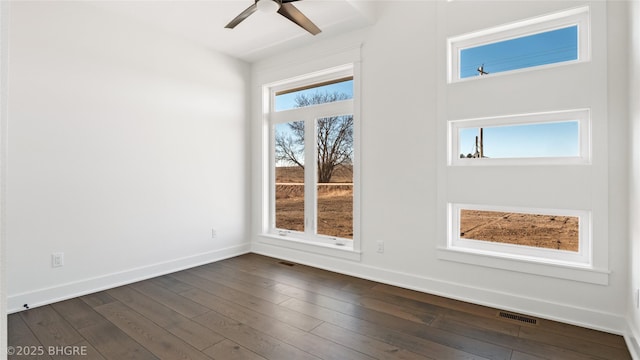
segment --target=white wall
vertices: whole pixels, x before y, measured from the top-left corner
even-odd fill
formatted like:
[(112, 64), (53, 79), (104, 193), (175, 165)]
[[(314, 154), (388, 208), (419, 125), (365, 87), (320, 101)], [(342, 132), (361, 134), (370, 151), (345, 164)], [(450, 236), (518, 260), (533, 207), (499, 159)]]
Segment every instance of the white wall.
[[(379, 2), (378, 22), (365, 32), (353, 35), (362, 41), (362, 115), (361, 212), (362, 259), (358, 262), (317, 255), (261, 242), (259, 236), (254, 236), (253, 251), (437, 294), (618, 333), (624, 332), (624, 309), (628, 300), (621, 296), (627, 286), (626, 206), (618, 179), (626, 174), (623, 164), (611, 163), (608, 159), (625, 159), (625, 141), (610, 146), (607, 131), (620, 135), (625, 130), (624, 119), (607, 113), (607, 73), (616, 79), (625, 69), (607, 68), (607, 21), (619, 21), (607, 16), (606, 5), (600, 2), (467, 2)], [(442, 260), (438, 256), (438, 247), (442, 242), (440, 230), (444, 220), (441, 198), (447, 189), (441, 178), (444, 151), (441, 122), (446, 121), (438, 110), (448, 106), (447, 92), (441, 89), (446, 76), (443, 70), (443, 27), (457, 15), (453, 12), (443, 15), (441, 6), (477, 6), (481, 14), (468, 19), (468, 26), (478, 25), (480, 29), (576, 6), (592, 4), (596, 55), (590, 66), (599, 71), (593, 81), (580, 81), (581, 86), (588, 86), (587, 95), (571, 103), (591, 107), (591, 101), (597, 109), (599, 134), (594, 154), (595, 182), (589, 187), (595, 193), (585, 195), (597, 202), (598, 244), (605, 244), (610, 257), (608, 285), (602, 285)], [(253, 128), (254, 205), (253, 228), (255, 233), (260, 233), (262, 190), (259, 175), (262, 169), (260, 145), (263, 130), (256, 119)], [(286, 69), (292, 56), (298, 64), (303, 56), (319, 61), (331, 46), (324, 43), (321, 50), (314, 46), (254, 64), (254, 80), (271, 64), (278, 63)], [(506, 88), (523, 88), (516, 77), (505, 76), (496, 81)], [(260, 115), (258, 84), (254, 84), (254, 114)], [(334, 40), (333, 47), (336, 51), (345, 48), (346, 37)], [(609, 57), (625, 56), (624, 47), (614, 47)], [(473, 91), (456, 99), (462, 109), (465, 95), (472, 104)], [(385, 241), (384, 254), (376, 253), (376, 241)], [(562, 67), (552, 71), (564, 77)], [(513, 110), (515, 105), (510, 103), (504, 112)], [(559, 101), (556, 106), (569, 106)]]
[(8, 4), (4, 2), (0, 4), (0, 360), (7, 352), (7, 305), (6, 264), (7, 260), (5, 234), (5, 209), (6, 191), (5, 193), (6, 176), (7, 116), (7, 63), (8, 49), (7, 45), (8, 33)]
[[(247, 95), (249, 68), (247, 64), (113, 14), (86, 2), (12, 2), (10, 8), (8, 158), (6, 220), (9, 311), (20, 310), (25, 303), (34, 306), (246, 252), (249, 248), (245, 224), (248, 216)], [(65, 252), (65, 265), (60, 268), (51, 268), (52, 252)], [(216, 229), (217, 237), (212, 239), (212, 228)]]
[(629, 139), (630, 143), (629, 150), (630, 157), (629, 176), (629, 196), (630, 206), (629, 217), (630, 241), (629, 258), (630, 262), (629, 271), (629, 286), (623, 297), (628, 299), (629, 340), (628, 344), (630, 348), (636, 352), (636, 356), (640, 357), (640, 347), (638, 343), (640, 339), (640, 310), (637, 306), (636, 292), (640, 289), (640, 222), (636, 220), (640, 219), (640, 1), (630, 1), (628, 10), (629, 28), (628, 47), (629, 61), (628, 65), (629, 71), (628, 81), (629, 87), (628, 97), (629, 101)]

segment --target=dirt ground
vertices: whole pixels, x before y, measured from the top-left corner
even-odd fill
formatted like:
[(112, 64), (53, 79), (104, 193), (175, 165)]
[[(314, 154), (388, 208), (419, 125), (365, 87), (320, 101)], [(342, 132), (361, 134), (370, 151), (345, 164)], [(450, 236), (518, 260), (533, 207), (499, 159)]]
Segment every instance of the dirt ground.
[[(276, 183), (304, 183), (304, 173), (303, 169), (297, 166), (291, 167), (276, 167)], [(351, 166), (340, 166), (335, 170), (331, 179), (331, 183), (353, 183), (353, 172)]]
[(579, 221), (577, 217), (527, 214), (488, 211), (462, 210), (460, 218), (460, 234), (461, 238), (513, 244), (572, 251), (578, 251), (579, 241)]
[[(578, 231), (579, 221), (577, 217), (526, 214), (488, 211), (462, 210), (460, 218), (461, 238), (572, 251), (578, 251), (579, 240)], [(338, 169), (332, 180), (332, 184), (318, 184), (318, 234), (353, 239), (353, 198), (352, 173), (350, 168)], [(277, 167), (276, 172), (276, 228), (304, 231), (304, 185), (303, 170), (298, 167)]]
[[(318, 234), (349, 239), (353, 239), (353, 189), (351, 168), (339, 168), (332, 178), (330, 184), (318, 184), (318, 209), (317, 230)], [(276, 227), (296, 231), (304, 231), (304, 182), (302, 169), (298, 167), (277, 167), (276, 172)]]
[[(331, 236), (349, 239), (353, 239), (353, 195), (352, 186), (344, 185), (332, 185), (326, 186), (320, 185), (318, 191), (318, 217), (317, 221), (318, 227), (318, 234)], [(299, 231), (304, 231), (304, 204), (303, 185), (276, 185), (276, 227), (278, 228)]]

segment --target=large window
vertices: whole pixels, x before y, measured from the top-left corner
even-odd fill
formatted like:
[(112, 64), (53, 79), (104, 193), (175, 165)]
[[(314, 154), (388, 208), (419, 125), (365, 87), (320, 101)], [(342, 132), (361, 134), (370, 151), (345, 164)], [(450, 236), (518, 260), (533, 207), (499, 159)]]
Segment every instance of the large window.
[(269, 87), (270, 163), (271, 168), (269, 229), (270, 233), (286, 238), (353, 248), (354, 235), (354, 168), (355, 158), (354, 135), (354, 100), (353, 71), (350, 66), (318, 75)]

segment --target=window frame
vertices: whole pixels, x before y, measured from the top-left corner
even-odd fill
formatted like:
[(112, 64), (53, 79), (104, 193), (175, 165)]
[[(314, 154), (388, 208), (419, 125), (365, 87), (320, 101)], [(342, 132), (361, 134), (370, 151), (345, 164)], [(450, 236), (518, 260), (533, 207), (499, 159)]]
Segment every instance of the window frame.
[[(263, 106), (268, 138), (266, 142), (268, 157), (266, 161), (268, 169), (266, 212), (263, 236), (269, 243), (300, 249), (307, 249), (304, 245), (314, 245), (323, 249), (310, 249), (313, 251), (359, 261), (359, 152), (359, 137), (358, 104), (359, 88), (357, 84), (359, 74), (354, 63), (344, 65), (269, 84), (263, 85)], [(317, 164), (315, 160), (316, 153), (317, 120), (328, 117), (352, 115), (354, 120), (353, 165), (353, 239), (317, 234)], [(276, 228), (275, 197), (275, 125), (288, 123), (296, 121), (305, 121), (305, 164), (311, 163), (312, 167), (305, 166), (305, 228), (304, 232)], [(275, 104), (276, 94), (296, 89), (312, 87), (348, 77), (353, 78), (353, 98), (339, 101), (291, 109), (276, 111)]]
[[(573, 110), (558, 111), (526, 114), (507, 115), (470, 119), (454, 120), (448, 121), (448, 166), (488, 166), (499, 165), (503, 166), (526, 165), (591, 165), (591, 109), (578, 109)], [(485, 127), (493, 127), (515, 125), (529, 125), (562, 122), (577, 121), (579, 125), (578, 136), (579, 156), (571, 157), (552, 157), (502, 158), (460, 158), (459, 129)]]
[[(564, 265), (576, 267), (590, 268), (593, 266), (592, 249), (591, 212), (586, 210), (551, 209), (504, 206), (448, 203), (448, 234), (447, 245), (449, 249), (476, 254), (481, 254), (507, 258), (534, 261), (542, 263)], [(460, 237), (460, 210), (472, 210), (506, 212), (539, 215), (573, 216), (579, 218), (579, 248), (577, 252), (505, 243), (493, 242), (474, 239), (465, 239)]]
[[(452, 83), (477, 80), (503, 75), (548, 68), (590, 61), (591, 56), (590, 37), (590, 9), (586, 6), (576, 8), (512, 23), (447, 38), (447, 83)], [(475, 47), (542, 33), (568, 27), (578, 26), (578, 58), (573, 60), (533, 66), (489, 74), (491, 76), (476, 76), (460, 78), (460, 54), (463, 49)]]

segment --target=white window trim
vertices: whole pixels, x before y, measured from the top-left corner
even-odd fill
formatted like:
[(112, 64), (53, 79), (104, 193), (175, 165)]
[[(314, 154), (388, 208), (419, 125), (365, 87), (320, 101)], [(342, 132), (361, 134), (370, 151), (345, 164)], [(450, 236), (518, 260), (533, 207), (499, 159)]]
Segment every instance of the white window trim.
[(290, 236), (290, 234), (282, 235), (278, 235), (270, 233), (259, 234), (258, 240), (262, 243), (283, 248), (312, 253), (348, 260), (357, 261), (361, 261), (361, 252), (353, 247), (342, 245), (336, 243), (311, 240), (300, 237)]
[[(586, 165), (591, 164), (591, 118), (589, 109), (572, 110), (525, 114), (510, 115), (449, 121), (448, 125), (448, 165), (453, 166), (486, 166), (501, 165), (505, 166), (524, 165)], [(573, 157), (549, 157), (515, 158), (460, 158), (459, 131), (465, 128), (470, 128), (517, 125), (540, 124), (567, 121), (579, 121), (579, 156)]]
[(440, 246), (437, 251), (437, 257), (441, 260), (473, 265), (490, 268), (499, 269), (527, 274), (533, 274), (537, 275), (601, 285), (608, 285), (610, 272), (608, 269), (595, 267), (589, 268), (565, 265), (558, 263), (543, 263), (537, 260), (523, 259), (519, 259), (507, 256), (503, 254), (487, 253), (480, 254), (452, 247)]
[[(590, 11), (588, 6), (577, 8), (512, 23), (457, 36), (447, 38), (447, 75), (448, 83), (453, 83), (472, 80), (489, 78), (497, 76), (516, 73), (589, 61), (591, 57), (590, 38)], [(489, 76), (479, 76), (460, 78), (460, 52), (464, 49), (497, 42), (564, 28), (578, 25), (578, 59), (574, 60), (530, 67), (496, 73)]]
[(339, 101), (309, 106), (303, 108), (299, 108), (270, 113), (270, 124), (279, 124), (300, 121), (312, 118), (323, 118), (348, 114), (352, 114), (354, 107), (354, 100), (343, 100)]
[[(360, 190), (358, 185), (360, 181), (360, 126), (359, 122), (360, 114), (360, 88), (359, 84), (360, 70), (359, 61), (346, 64), (267, 84), (262, 86), (263, 102), (263, 114), (265, 134), (264, 153), (269, 157), (263, 157), (265, 173), (263, 188), (267, 196), (263, 213), (263, 232), (258, 236), (259, 241), (269, 245), (330, 256), (350, 260), (357, 261), (361, 260), (360, 241)], [(305, 232), (285, 230), (275, 228), (275, 171), (273, 171), (273, 163), (275, 147), (272, 142), (273, 126), (283, 123), (349, 114), (354, 116), (354, 175), (354, 190), (353, 239), (347, 239), (315, 234), (315, 226), (305, 226)], [(275, 111), (275, 93), (284, 90), (306, 86), (348, 76), (352, 76), (354, 80), (353, 99), (280, 111)], [(305, 129), (305, 143), (315, 143), (315, 129)], [(304, 197), (309, 198), (306, 192), (315, 190), (313, 186), (306, 186)], [(315, 183), (315, 179), (306, 178), (304, 182)], [(305, 201), (305, 208), (316, 205)], [(314, 166), (316, 161), (311, 161)]]
[[(550, 209), (528, 208), (484, 205), (449, 203), (448, 228), (449, 230), (447, 248), (476, 254), (485, 255), (537, 262), (545, 264), (554, 264), (588, 269), (592, 268), (591, 219), (591, 212), (584, 210)], [(579, 251), (575, 252), (511, 244), (460, 238), (460, 223), (459, 214), (462, 209), (467, 210), (496, 211), (501, 212), (511, 212), (529, 214), (547, 215), (570, 216), (579, 218)]]
[[(285, 90), (299, 88), (324, 82), (347, 77), (354, 76), (355, 69), (353, 64), (348, 64), (339, 66), (303, 75), (280, 81), (265, 85), (266, 88), (275, 93)], [(271, 108), (275, 109), (275, 104), (271, 104)], [(275, 101), (275, 99), (271, 97), (270, 101)]]

